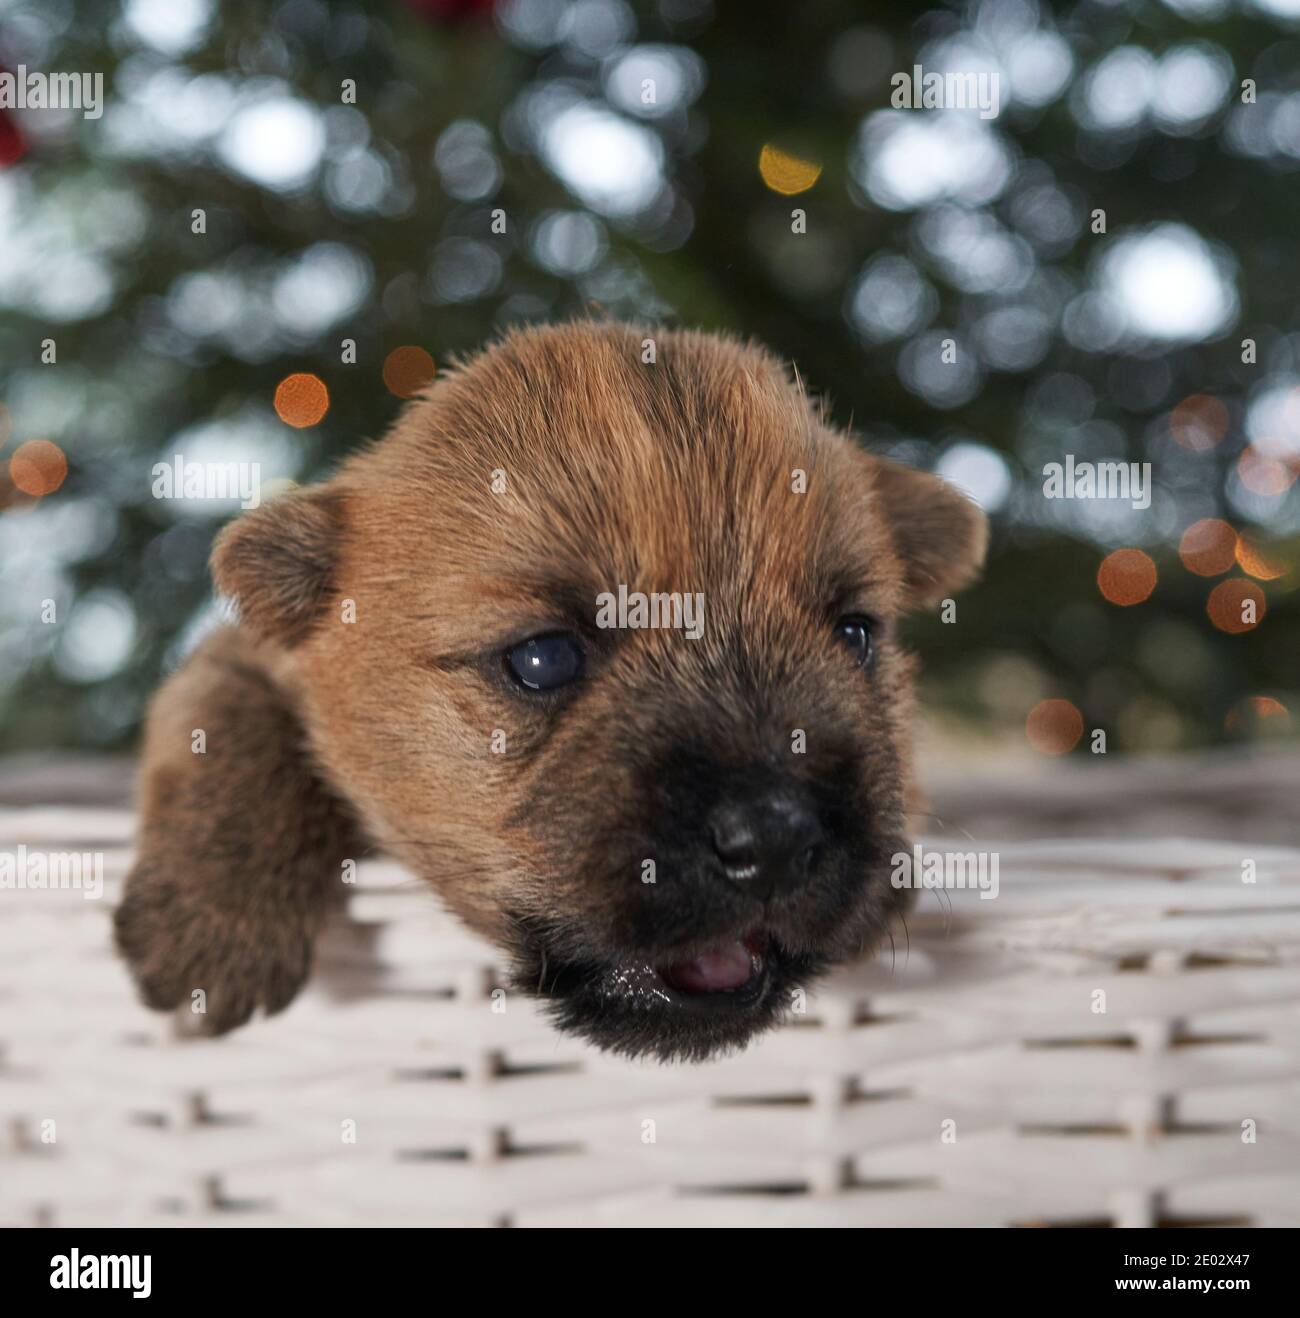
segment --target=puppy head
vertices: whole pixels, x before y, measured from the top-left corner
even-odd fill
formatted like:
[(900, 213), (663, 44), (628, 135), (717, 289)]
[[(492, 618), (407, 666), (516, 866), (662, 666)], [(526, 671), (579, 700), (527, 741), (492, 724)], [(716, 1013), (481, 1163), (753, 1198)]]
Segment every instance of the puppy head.
[(912, 667), (894, 637), (896, 618), (963, 585), (980, 566), (986, 527), (976, 507), (934, 477), (869, 456), (822, 419), (779, 363), (763, 351), (712, 335), (575, 325), (519, 332), (438, 381), (379, 444), (352, 459), (330, 483), (270, 502), (226, 531), (213, 557), (219, 586), (239, 600), (246, 626), (286, 647), (315, 753), (328, 779), (358, 807), (376, 839), (428, 878), (454, 910), (510, 953), (520, 986), (548, 998), (560, 1023), (618, 1051), (695, 1059), (741, 1043), (777, 1017), (793, 989), (882, 936), (901, 896), (888, 883), (888, 858), (903, 847)]

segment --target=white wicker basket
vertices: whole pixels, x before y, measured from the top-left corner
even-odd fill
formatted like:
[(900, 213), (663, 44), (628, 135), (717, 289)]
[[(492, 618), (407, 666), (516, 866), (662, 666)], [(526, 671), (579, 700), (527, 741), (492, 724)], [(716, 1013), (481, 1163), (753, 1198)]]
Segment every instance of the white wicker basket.
[[(980, 1225), (1217, 1222), (1300, 1225), (1300, 852), (1198, 842), (1022, 843), (1000, 849), (1001, 893), (994, 901), (967, 890), (925, 895), (894, 951), (834, 976), (791, 1025), (718, 1064), (684, 1067), (626, 1064), (555, 1033), (532, 1004), (512, 994), (493, 1010), (496, 958), (392, 864), (365, 866), (347, 918), (327, 938), (312, 986), (287, 1013), (213, 1042), (179, 1038), (170, 1021), (141, 1009), (111, 948), (109, 913), (130, 854), (131, 816), (104, 809), (0, 811), (0, 849), (96, 850), (105, 854), (104, 900), (69, 891), (0, 891), (0, 1109), (9, 1138), (0, 1149), (0, 1224)], [(1242, 883), (1243, 858), (1255, 860), (1256, 883)]]

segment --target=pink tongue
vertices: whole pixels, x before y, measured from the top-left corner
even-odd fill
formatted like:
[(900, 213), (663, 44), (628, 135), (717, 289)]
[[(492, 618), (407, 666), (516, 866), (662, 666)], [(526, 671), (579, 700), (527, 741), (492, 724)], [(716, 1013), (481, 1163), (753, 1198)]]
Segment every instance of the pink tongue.
[(671, 986), (689, 992), (710, 992), (734, 990), (745, 984), (754, 972), (751, 951), (740, 940), (709, 949), (691, 961), (679, 963), (667, 968), (661, 973)]

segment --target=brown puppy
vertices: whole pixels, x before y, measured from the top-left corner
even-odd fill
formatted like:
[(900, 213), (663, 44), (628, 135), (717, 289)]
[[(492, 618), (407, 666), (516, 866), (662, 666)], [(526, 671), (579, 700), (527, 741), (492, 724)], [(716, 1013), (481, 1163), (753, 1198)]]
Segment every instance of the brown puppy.
[[(356, 455), (327, 483), (275, 499), (226, 528), (213, 554), (217, 586), (238, 601), (241, 623), (211, 636), (156, 698), (144, 748), (141, 850), (116, 922), (119, 941), (151, 1006), (169, 1008), (205, 990), (208, 1028), (220, 1031), (289, 1002), (308, 972), (313, 937), (342, 892), (343, 861), (378, 844), (427, 879), (456, 913), (510, 954), (520, 988), (548, 996), (559, 1023), (621, 1052), (697, 1058), (743, 1042), (778, 1017), (793, 988), (879, 940), (901, 900), (888, 881), (888, 857), (904, 848), (912, 666), (892, 634), (899, 613), (935, 602), (967, 582), (981, 563), (987, 530), (977, 507), (933, 477), (868, 455), (829, 424), (768, 352), (709, 334), (578, 324), (520, 331), (435, 383), (381, 442)], [(206, 753), (192, 753), (193, 730), (205, 730)]]

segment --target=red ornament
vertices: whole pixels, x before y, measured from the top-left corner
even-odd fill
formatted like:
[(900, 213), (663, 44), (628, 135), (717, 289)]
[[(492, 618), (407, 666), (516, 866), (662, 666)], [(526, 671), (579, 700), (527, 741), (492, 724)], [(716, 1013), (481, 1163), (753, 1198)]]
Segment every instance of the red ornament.
[[(12, 113), (4, 109), (0, 109), (0, 168), (15, 164), (26, 153), (27, 143)], [(8, 72), (1, 65), (0, 73)]]

